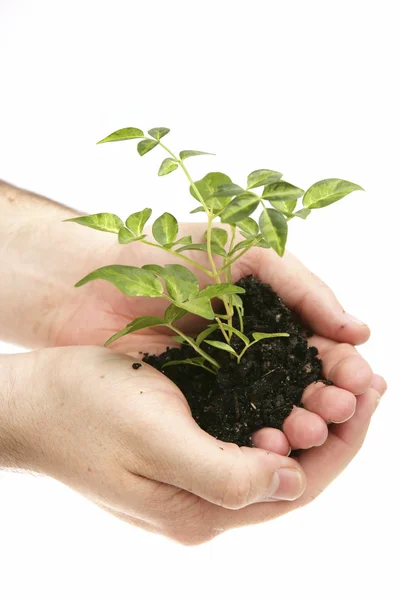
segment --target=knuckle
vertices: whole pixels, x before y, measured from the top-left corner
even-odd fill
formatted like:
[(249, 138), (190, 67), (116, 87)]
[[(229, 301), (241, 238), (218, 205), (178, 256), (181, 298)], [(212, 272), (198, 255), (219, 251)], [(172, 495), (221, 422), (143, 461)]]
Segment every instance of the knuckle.
[(221, 483), (217, 492), (216, 504), (229, 509), (238, 510), (248, 505), (252, 496), (253, 490), (253, 486), (250, 472), (245, 466), (244, 461), (239, 458), (242, 455), (238, 455), (238, 458), (230, 470), (228, 476)]

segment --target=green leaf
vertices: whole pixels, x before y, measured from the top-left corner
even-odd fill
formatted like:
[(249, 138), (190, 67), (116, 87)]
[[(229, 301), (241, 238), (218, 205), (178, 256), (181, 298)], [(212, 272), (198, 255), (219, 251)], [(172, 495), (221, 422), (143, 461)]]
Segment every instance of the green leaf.
[(248, 175), (247, 182), (247, 189), (251, 189), (272, 183), (281, 179), (282, 175), (281, 173), (271, 170), (264, 169), (260, 169), (252, 172)]
[[(215, 193), (218, 187), (226, 183), (231, 183), (231, 179), (225, 174), (218, 172), (212, 172), (207, 174), (200, 180), (195, 182), (195, 186), (201, 195), (206, 205), (210, 208), (213, 203), (214, 210), (221, 210), (229, 202), (230, 198), (228, 197), (217, 197)], [(190, 194), (199, 202), (199, 199), (192, 185), (190, 185)]]
[[(180, 253), (183, 252), (190, 250), (197, 250), (205, 252), (207, 252), (207, 245), (205, 244), (190, 244), (183, 246), (176, 249), (176, 251)], [(211, 243), (211, 249), (213, 254), (216, 254), (225, 257), (226, 255), (226, 251), (222, 248), (221, 247), (216, 245), (216, 244)]]
[(191, 244), (192, 242), (192, 236), (188, 235), (190, 236), (185, 236), (177, 240), (173, 243), (173, 246), (175, 246), (179, 244)]
[(114, 233), (118, 234), (120, 228), (124, 226), (123, 221), (117, 216), (113, 214), (109, 213), (98, 213), (92, 215), (77, 217), (69, 219), (64, 220), (64, 222), (73, 222), (101, 231)]
[(196, 343), (198, 346), (213, 332), (219, 328), (219, 324), (215, 324), (209, 326), (198, 335), (196, 339)]
[(188, 341), (188, 340), (192, 340), (194, 343), (194, 338), (193, 338), (189, 336), (185, 336), (185, 338), (179, 335), (175, 335), (177, 336), (172, 336), (171, 340), (172, 339), (180, 343), (190, 345)]
[(232, 284), (226, 283), (222, 283), (220, 284), (211, 284), (202, 289), (199, 293), (197, 297), (205, 297), (211, 299), (216, 297), (220, 297), (225, 295), (240, 294), (245, 293), (245, 289)]
[(142, 130), (135, 128), (130, 127), (126, 128), (123, 128), (116, 131), (106, 137), (98, 142), (96, 143), (99, 144), (109, 142), (129, 140), (130, 139), (141, 138), (145, 137)]
[(127, 244), (132, 242), (136, 240), (137, 238), (133, 235), (134, 234), (125, 227), (121, 227), (118, 233), (118, 242), (121, 244)]
[(237, 357), (237, 354), (233, 348), (227, 344), (228, 343), (212, 340), (205, 340), (205, 343), (209, 345), (225, 351)]
[(165, 212), (158, 218), (157, 218), (153, 224), (152, 231), (154, 237), (157, 242), (162, 245), (167, 244), (174, 242), (177, 236), (179, 227), (176, 218), (172, 214)]
[(258, 224), (255, 220), (250, 217), (248, 217), (237, 223), (236, 224), (240, 231), (243, 231), (253, 236), (258, 234), (259, 230)]
[(181, 318), (187, 314), (187, 311), (174, 305), (175, 304), (170, 304), (166, 310), (164, 314), (164, 321), (169, 324), (172, 323)]
[(214, 374), (217, 372), (211, 369), (213, 368), (211, 368), (207, 366), (205, 366), (205, 358), (201, 357), (193, 357), (195, 358), (190, 358), (178, 360), (175, 360), (169, 361), (163, 364), (161, 368), (163, 369), (166, 367), (170, 366), (183, 364), (187, 364), (200, 367)]
[(246, 218), (256, 210), (260, 200), (256, 195), (250, 192), (246, 192), (234, 198), (225, 208), (220, 215), (221, 222), (225, 223), (236, 224)]
[(243, 316), (243, 301), (241, 297), (239, 295), (235, 294), (236, 295), (232, 295), (232, 304), (237, 307), (241, 312)]
[(159, 144), (159, 142), (158, 141), (147, 138), (138, 143), (137, 148), (137, 150), (140, 156), (142, 156), (151, 150)]
[(121, 337), (134, 332), (147, 328), (159, 325), (164, 325), (164, 320), (158, 317), (148, 316), (142, 316), (144, 317), (139, 317), (130, 323), (123, 329), (115, 334), (106, 341), (104, 345), (107, 346), (109, 345)]
[[(215, 227), (211, 229), (211, 243), (216, 245), (224, 249), (225, 246), (228, 240), (228, 232), (224, 229)], [(208, 234), (207, 230), (204, 235), (204, 236), (207, 241), (207, 232)]]
[(288, 227), (285, 217), (279, 212), (272, 208), (266, 208), (261, 213), (259, 223), (261, 233), (265, 242), (279, 254), (279, 256), (283, 256), (287, 239)]
[(287, 220), (289, 220), (294, 217), (298, 217), (303, 219), (305, 220), (311, 213), (311, 209), (307, 208), (303, 208), (289, 215)]
[(153, 128), (148, 131), (148, 134), (156, 140), (159, 141), (159, 140), (170, 132), (170, 128), (161, 127), (157, 127), (159, 128)]
[(286, 213), (291, 214), (295, 208), (298, 200), (304, 193), (305, 191), (284, 181), (279, 181), (266, 186), (263, 191), (262, 197), (270, 202), (272, 206), (284, 214)]
[(177, 306), (184, 309), (189, 312), (197, 315), (209, 320), (214, 320), (214, 312), (211, 305), (210, 299), (203, 297), (199, 298), (195, 298), (188, 300), (184, 303), (180, 303), (176, 302)]
[(345, 180), (337, 179), (325, 179), (314, 184), (307, 190), (303, 198), (303, 207), (312, 209), (321, 208), (329, 205), (341, 199), (350, 193), (359, 190), (364, 191), (362, 187), (358, 185)]
[(223, 328), (227, 331), (231, 332), (240, 338), (245, 344), (245, 345), (249, 345), (250, 343), (250, 339), (243, 333), (239, 330), (233, 327), (226, 324), (222, 324)]
[(233, 256), (236, 252), (240, 250), (251, 246), (255, 236), (251, 236), (250, 238), (243, 240), (234, 246), (234, 247), (229, 254), (229, 256)]
[(174, 171), (178, 168), (179, 165), (173, 159), (169, 158), (165, 158), (161, 164), (158, 173), (159, 176), (163, 176), (170, 173)]
[(125, 294), (129, 296), (137, 296), (158, 297), (163, 294), (163, 287), (161, 283), (154, 274), (140, 268), (131, 266), (115, 265), (109, 265), (98, 269), (92, 272), (75, 284), (75, 287), (79, 287), (87, 283), (98, 279), (108, 281), (114, 285)]
[(217, 187), (215, 194), (214, 192), (215, 197), (231, 197), (239, 195), (245, 192), (245, 190), (238, 185), (237, 185), (233, 183), (227, 183), (221, 185)]
[(179, 155), (181, 160), (185, 160), (186, 158), (203, 155), (211, 155), (216, 156), (214, 155), (216, 154), (207, 152), (192, 150), (184, 150), (179, 153)]
[(152, 212), (152, 208), (146, 208), (141, 211), (133, 213), (128, 217), (126, 221), (126, 225), (136, 236), (140, 236), (142, 233), (145, 225), (151, 216)]
[(204, 208), (201, 206), (200, 206), (196, 208), (191, 211), (190, 210), (190, 214), (193, 214), (201, 212), (205, 212)]
[(289, 337), (289, 333), (264, 333), (254, 332), (256, 333), (252, 333), (252, 337), (253, 337), (255, 341), (257, 341), (265, 339), (281, 337)]
[(189, 269), (182, 265), (176, 264), (168, 264), (163, 267), (152, 264), (142, 266), (146, 271), (150, 271), (161, 277), (165, 280), (166, 288), (172, 299), (181, 303), (196, 296), (199, 291), (199, 287), (197, 279), (193, 273)]

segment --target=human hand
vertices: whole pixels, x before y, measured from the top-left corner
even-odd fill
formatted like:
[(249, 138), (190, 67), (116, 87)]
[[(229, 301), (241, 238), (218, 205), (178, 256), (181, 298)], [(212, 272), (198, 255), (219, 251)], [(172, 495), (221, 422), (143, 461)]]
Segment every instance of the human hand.
[[(306, 409), (296, 407), (284, 423), (283, 431), (265, 427), (253, 436), (254, 443), (270, 451), (286, 454), (292, 449), (307, 448), (323, 444), (328, 436), (327, 422), (344, 422), (354, 414), (357, 395), (365, 391), (371, 383), (372, 371), (353, 346), (367, 340), (369, 336), (368, 327), (355, 321), (346, 314), (329, 289), (297, 260), (287, 252), (282, 259), (274, 251), (257, 248), (243, 256), (234, 266), (233, 281), (251, 273), (271, 285), (289, 307), (299, 313), (307, 327), (319, 334), (309, 341), (318, 347), (324, 363), (324, 376), (332, 380), (335, 386), (313, 384), (304, 392), (303, 403)], [(163, 299), (128, 298), (106, 282), (94, 282), (81, 290), (74, 290), (61, 305), (55, 321), (54, 335), (50, 343), (54, 345), (79, 344), (103, 344), (106, 339), (136, 317), (151, 314), (162, 317), (166, 304)], [(118, 245), (113, 238), (104, 253), (106, 257), (101, 264), (134, 264), (138, 266), (147, 263), (177, 262), (177, 258), (167, 256), (164, 251), (137, 243), (129, 246)], [(164, 328), (152, 328), (120, 339), (112, 348), (133, 354), (140, 352), (160, 353), (168, 346), (177, 345), (171, 338), (171, 332)], [(189, 314), (178, 327), (192, 335), (201, 328), (201, 320)], [(180, 225), (180, 235), (192, 234), (194, 241), (200, 241), (205, 225), (197, 224)], [(204, 253), (196, 252), (191, 255), (200, 263), (206, 259)], [(204, 286), (208, 282), (203, 273), (198, 270), (197, 275)], [(82, 277), (88, 270), (82, 263), (81, 268)]]
[(371, 387), (358, 397), (356, 412), (348, 422), (331, 428), (324, 446), (302, 452), (298, 460), (256, 448), (241, 447), (217, 440), (199, 428), (192, 418), (186, 401), (176, 386), (160, 373), (144, 363), (139, 370), (132, 370), (132, 358), (103, 348), (71, 347), (48, 349), (24, 354), (3, 356), (0, 360), (2, 387), (0, 395), (0, 458), (8, 453), (9, 465), (42, 473), (60, 480), (117, 517), (149, 531), (161, 534), (186, 545), (200, 544), (231, 528), (269, 520), (310, 502), (343, 470), (360, 448), (379, 397), (384, 392), (385, 383), (375, 375)]

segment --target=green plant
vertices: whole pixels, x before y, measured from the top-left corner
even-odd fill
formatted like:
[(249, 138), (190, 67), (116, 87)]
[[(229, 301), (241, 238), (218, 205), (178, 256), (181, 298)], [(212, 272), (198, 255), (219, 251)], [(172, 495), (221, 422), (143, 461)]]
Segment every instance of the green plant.
[[(107, 280), (128, 296), (163, 297), (169, 302), (163, 318), (151, 316), (137, 318), (105, 342), (107, 346), (124, 335), (146, 328), (161, 325), (167, 326), (177, 335), (174, 339), (193, 347), (199, 356), (182, 361), (170, 361), (163, 366), (185, 362), (215, 373), (221, 365), (204, 350), (203, 344), (216, 347), (235, 356), (238, 363), (248, 348), (262, 339), (273, 337), (287, 337), (289, 333), (252, 333), (252, 342), (243, 332), (243, 303), (240, 296), (245, 290), (233, 284), (231, 268), (233, 263), (255, 246), (274, 249), (280, 256), (284, 254), (288, 231), (288, 221), (295, 217), (305, 219), (316, 209), (330, 205), (355, 190), (363, 190), (359, 185), (340, 179), (328, 179), (315, 183), (306, 192), (282, 179), (282, 174), (274, 170), (260, 169), (249, 174), (246, 187), (241, 187), (220, 171), (208, 173), (199, 181), (193, 181), (184, 162), (192, 157), (211, 153), (186, 149), (176, 155), (161, 141), (171, 130), (161, 127), (148, 130), (148, 138), (139, 128), (122, 128), (98, 142), (102, 143), (135, 139), (140, 139), (137, 148), (140, 157), (159, 146), (170, 155), (162, 161), (157, 175), (164, 176), (181, 167), (190, 184), (189, 192), (199, 204), (191, 213), (204, 212), (208, 220), (203, 243), (193, 243), (191, 236), (179, 237), (179, 226), (175, 217), (167, 211), (157, 218), (152, 225), (153, 242), (142, 232), (152, 213), (149, 207), (130, 215), (124, 223), (118, 216), (108, 213), (100, 213), (66, 220), (99, 230), (116, 234), (120, 244), (140, 243), (159, 248), (199, 269), (209, 276), (213, 283), (200, 290), (198, 280), (191, 270), (180, 264), (132, 266), (110, 265), (95, 270), (79, 281), (76, 288), (96, 279)], [(175, 326), (175, 322), (188, 313), (193, 313), (213, 322), (195, 338), (186, 335)], [(193, 249), (207, 253), (208, 268), (186, 255)], [(231, 345), (232, 335), (238, 336), (245, 345), (239, 354)], [(223, 313), (215, 313), (211, 303), (214, 298), (221, 299), (224, 308)], [(218, 328), (225, 342), (206, 339)], [(212, 226), (217, 218), (229, 227), (224, 228)], [(240, 329), (233, 327), (232, 320), (236, 310)], [(258, 222), (250, 216), (260, 207), (261, 211)], [(302, 196), (302, 208), (296, 210), (297, 203)], [(215, 255), (221, 257), (219, 266), (216, 265)], [(238, 233), (243, 237), (237, 241)]]

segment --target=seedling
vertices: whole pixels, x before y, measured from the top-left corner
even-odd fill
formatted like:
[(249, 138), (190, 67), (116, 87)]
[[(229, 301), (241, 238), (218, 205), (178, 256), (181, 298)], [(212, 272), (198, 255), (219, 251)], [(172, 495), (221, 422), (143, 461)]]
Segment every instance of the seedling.
[[(169, 302), (163, 318), (152, 316), (138, 317), (106, 341), (106, 347), (123, 336), (146, 328), (165, 325), (176, 334), (175, 340), (188, 344), (197, 352), (198, 356), (180, 361), (169, 361), (162, 366), (186, 363), (216, 373), (221, 365), (204, 349), (209, 346), (228, 352), (239, 362), (249, 347), (264, 339), (290, 336), (285, 332), (252, 332), (252, 341), (244, 333), (243, 319), (244, 311), (241, 296), (246, 290), (232, 283), (232, 265), (253, 247), (270, 248), (283, 257), (288, 233), (288, 222), (294, 218), (306, 219), (314, 210), (328, 206), (356, 190), (363, 190), (359, 185), (340, 179), (325, 179), (314, 184), (306, 191), (283, 180), (281, 172), (265, 169), (251, 171), (243, 188), (222, 172), (211, 172), (195, 183), (186, 168), (186, 159), (211, 153), (193, 150), (183, 150), (177, 156), (161, 141), (170, 132), (167, 127), (149, 129), (147, 136), (138, 128), (126, 128), (116, 131), (97, 143), (102, 143), (136, 139), (140, 139), (137, 148), (140, 157), (159, 146), (168, 154), (159, 167), (158, 176), (166, 176), (181, 167), (190, 184), (189, 192), (198, 205), (191, 213), (204, 212), (207, 220), (203, 243), (193, 243), (191, 236), (179, 237), (179, 226), (176, 218), (168, 211), (157, 218), (152, 225), (153, 240), (142, 231), (152, 214), (152, 208), (145, 208), (130, 215), (124, 223), (116, 214), (100, 213), (66, 220), (95, 229), (116, 234), (120, 244), (140, 243), (163, 250), (205, 273), (214, 282), (201, 289), (192, 270), (180, 264), (155, 265), (149, 264), (142, 267), (115, 265), (104, 266), (92, 272), (76, 283), (76, 288), (96, 279), (107, 280), (128, 296), (162, 297)], [(188, 336), (174, 324), (188, 313), (192, 313), (212, 322), (195, 338)], [(199, 263), (189, 256), (193, 250), (205, 252), (207, 265)], [(214, 298), (222, 301), (223, 313), (216, 313), (211, 302)], [(232, 335), (243, 341), (243, 348), (238, 352), (232, 344)], [(207, 338), (217, 329), (221, 332), (224, 342)], [(237, 313), (239, 328), (233, 326), (233, 315)], [(227, 227), (215, 227), (214, 223), (217, 219)], [(251, 216), (260, 208), (258, 221)], [(296, 208), (301, 197), (302, 208)], [(218, 267), (215, 256), (220, 257)]]

